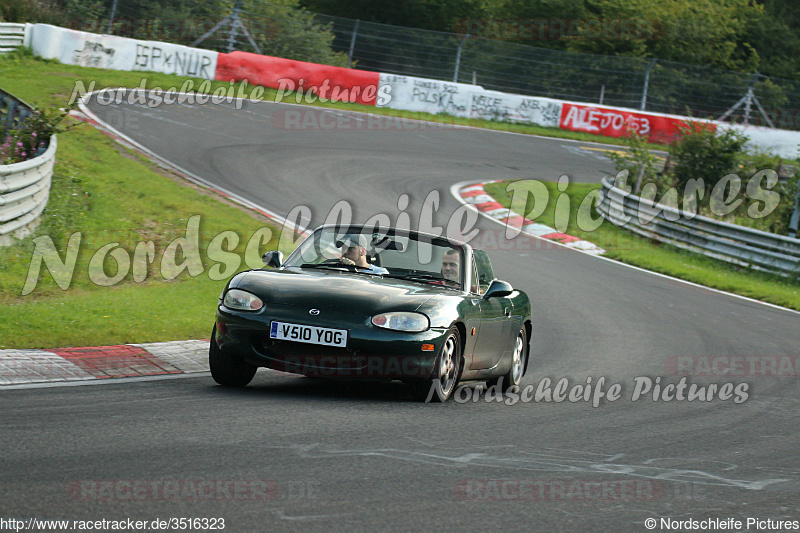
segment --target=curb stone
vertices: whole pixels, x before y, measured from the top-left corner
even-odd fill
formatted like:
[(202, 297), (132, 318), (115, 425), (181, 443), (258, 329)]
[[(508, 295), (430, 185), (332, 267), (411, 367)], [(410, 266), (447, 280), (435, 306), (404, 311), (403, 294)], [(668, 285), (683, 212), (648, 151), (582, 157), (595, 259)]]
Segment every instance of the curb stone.
[(484, 190), (484, 186), (492, 181), (464, 185), (458, 191), (462, 201), (472, 206), (481, 213), (507, 226), (517, 228), (523, 233), (527, 235), (557, 242), (565, 246), (593, 255), (604, 255), (605, 250), (592, 243), (558, 231), (551, 227), (538, 223), (510, 210), (499, 203)]
[(208, 372), (208, 340), (189, 340), (152, 343), (89, 347), (66, 348), (46, 350), (0, 350), (0, 386), (65, 381), (79, 381), (131, 377)]

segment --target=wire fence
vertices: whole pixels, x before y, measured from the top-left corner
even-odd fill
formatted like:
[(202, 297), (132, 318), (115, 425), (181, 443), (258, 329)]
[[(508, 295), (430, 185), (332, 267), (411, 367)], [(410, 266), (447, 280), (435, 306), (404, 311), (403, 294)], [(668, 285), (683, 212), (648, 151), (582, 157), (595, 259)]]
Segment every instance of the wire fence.
[[(168, 20), (169, 13), (149, 21), (133, 18), (136, 11), (120, 0), (111, 33), (136, 38), (148, 38), (193, 45), (203, 36), (200, 47), (225, 52), (239, 50), (394, 74), (473, 84), (498, 91), (666, 113), (718, 119), (800, 131), (800, 81), (772, 78), (657, 59), (575, 53), (461, 34), (408, 28), (312, 13), (270, 3), (264, 0), (236, 0), (220, 16), (219, 5), (208, 4), (208, 17), (200, 19)], [(232, 15), (242, 23), (234, 27)], [(98, 29), (105, 31), (102, 23), (97, 23)]]
[(476, 84), (492, 90), (683, 115), (717, 119), (729, 112), (728, 120), (795, 130), (800, 129), (800, 82), (710, 68), (657, 59), (575, 53), (465, 35), (405, 28), (316, 14), (315, 21), (330, 26), (336, 37), (333, 43), (334, 50), (344, 53), (360, 68), (389, 73)]

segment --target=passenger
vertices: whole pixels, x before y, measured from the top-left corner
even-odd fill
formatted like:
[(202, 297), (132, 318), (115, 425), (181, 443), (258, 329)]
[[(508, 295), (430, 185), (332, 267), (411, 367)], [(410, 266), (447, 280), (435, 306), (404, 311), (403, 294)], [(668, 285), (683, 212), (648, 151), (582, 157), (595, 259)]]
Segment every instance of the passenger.
[(448, 280), (460, 283), (460, 251), (450, 248), (445, 251), (442, 260), (441, 272), (443, 277)]

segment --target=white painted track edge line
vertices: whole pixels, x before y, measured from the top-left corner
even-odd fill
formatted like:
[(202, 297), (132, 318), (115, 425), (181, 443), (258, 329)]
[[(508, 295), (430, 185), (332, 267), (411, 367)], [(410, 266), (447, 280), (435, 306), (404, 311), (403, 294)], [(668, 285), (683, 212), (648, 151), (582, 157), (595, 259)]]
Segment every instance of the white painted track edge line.
[(7, 390), (35, 389), (42, 388), (68, 387), (87, 386), (136, 382), (168, 380), (171, 379), (180, 379), (205, 376), (211, 376), (210, 371), (200, 371), (198, 372), (188, 372), (169, 374), (159, 374), (148, 376), (138, 376), (99, 378), (80, 380), (62, 381), (64, 380), (42, 382), (0, 385), (0, 393)]
[(83, 102), (96, 93), (114, 89), (102, 89), (87, 93), (80, 99), (78, 105), (82, 113), (111, 133), (123, 140), (137, 150), (143, 153), (156, 163), (165, 168), (176, 171), (190, 181), (213, 191), (220, 191), (226, 195), (232, 200), (252, 210), (262, 211), (272, 217), (275, 221), (300, 233), (306, 234), (310, 231), (303, 226), (291, 223), (282, 216), (265, 207), (244, 198), (220, 186), (216, 185), (157, 154), (121, 132), (98, 117)]

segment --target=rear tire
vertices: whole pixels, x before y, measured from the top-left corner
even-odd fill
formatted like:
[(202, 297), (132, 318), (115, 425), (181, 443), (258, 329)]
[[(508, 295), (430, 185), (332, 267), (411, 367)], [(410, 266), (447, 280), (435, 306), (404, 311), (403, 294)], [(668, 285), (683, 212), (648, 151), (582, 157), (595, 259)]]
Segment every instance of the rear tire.
[(219, 348), (216, 341), (216, 324), (212, 331), (209, 352), (209, 365), (212, 377), (219, 385), (234, 387), (244, 387), (252, 380), (257, 370), (257, 367), (231, 357), (223, 353)]
[(461, 341), (458, 329), (453, 325), (449, 331), (435, 364), (433, 376), (429, 379), (423, 380), (415, 384), (414, 389), (415, 398), (420, 401), (442, 403), (449, 399), (457, 385), (461, 370)]
[(525, 327), (523, 325), (518, 333), (515, 342), (514, 350), (512, 354), (512, 363), (510, 368), (507, 373), (499, 377), (490, 379), (486, 381), (488, 387), (497, 386), (504, 394), (515, 388), (519, 388), (526, 367), (528, 352), (527, 336)]

